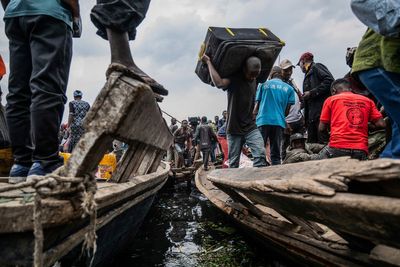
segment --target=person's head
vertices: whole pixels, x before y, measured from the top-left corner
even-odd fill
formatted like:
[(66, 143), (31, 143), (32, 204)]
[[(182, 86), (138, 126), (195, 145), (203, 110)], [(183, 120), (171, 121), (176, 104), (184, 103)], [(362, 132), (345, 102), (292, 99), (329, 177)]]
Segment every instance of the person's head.
[(205, 116), (201, 117), (201, 123), (207, 123), (207, 118), (208, 117)]
[(270, 74), (270, 79), (272, 79), (277, 78), (282, 79), (282, 69), (278, 66), (274, 66), (271, 71)]
[(351, 48), (347, 48), (346, 57), (346, 63), (351, 69), (353, 64), (354, 58), (354, 57), (357, 47), (353, 47)]
[(174, 125), (177, 123), (177, 122), (176, 118), (171, 118), (171, 124)]
[(281, 72), (282, 78), (284, 81), (289, 81), (291, 77), (293, 72), (293, 68), (295, 68), (295, 67), (290, 60), (286, 59), (282, 61), (279, 66), (281, 68)]
[(305, 149), (305, 145), (306, 139), (303, 134), (299, 133), (295, 133), (290, 136), (290, 145), (292, 149), (298, 149), (300, 148)]
[(214, 118), (214, 122), (217, 123), (218, 123), (219, 119), (219, 116), (215, 116)]
[(182, 120), (181, 125), (182, 128), (186, 129), (188, 126), (188, 121), (186, 120)]
[(314, 61), (314, 57), (312, 53), (308, 52), (306, 52), (302, 54), (297, 65), (299, 65), (303, 73), (307, 73), (309, 70), (311, 65)]
[(252, 56), (245, 61), (244, 68), (244, 72), (246, 80), (251, 81), (255, 80), (259, 75), (261, 71), (261, 61), (258, 57)]
[(334, 81), (331, 86), (331, 93), (332, 95), (339, 94), (339, 93), (351, 91), (351, 86), (349, 81), (345, 79), (341, 78)]
[(226, 120), (227, 116), (227, 112), (225, 109), (222, 113), (223, 118), (225, 118)]
[(78, 100), (76, 99), (82, 99), (82, 95), (83, 95), (81, 91), (79, 90), (75, 90), (73, 94), (74, 99)]

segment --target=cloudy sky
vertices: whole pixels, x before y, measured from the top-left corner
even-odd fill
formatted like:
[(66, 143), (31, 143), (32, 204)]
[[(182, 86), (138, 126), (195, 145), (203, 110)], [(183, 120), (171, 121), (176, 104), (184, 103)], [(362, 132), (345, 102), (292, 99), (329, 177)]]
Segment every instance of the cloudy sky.
[[(347, 47), (356, 46), (366, 28), (352, 14), (348, 0), (217, 0), (153, 0), (146, 18), (138, 29), (137, 40), (131, 43), (134, 58), (139, 66), (168, 89), (170, 93), (161, 105), (163, 110), (175, 116), (180, 120), (190, 116), (206, 116), (210, 118), (221, 113), (227, 107), (226, 93), (213, 87), (203, 84), (194, 73), (200, 46), (205, 36), (208, 26), (239, 27), (266, 27), (287, 43), (280, 55), (280, 59), (288, 58), (295, 64), (302, 52), (309, 51), (314, 53), (316, 61), (326, 64), (336, 78), (341, 77), (348, 71), (344, 58)], [(105, 81), (105, 72), (110, 60), (108, 43), (95, 35), (95, 29), (89, 18), (90, 10), (95, 0), (82, 0), (81, 7), (84, 31), (81, 39), (74, 39), (74, 52), (67, 94), (70, 101), (72, 97), (72, 92), (77, 89), (82, 90), (86, 100), (92, 103)], [(8, 65), (8, 42), (4, 32), (4, 23), (0, 21), (0, 53)], [(301, 85), (303, 76), (300, 69), (296, 68), (293, 74), (297, 84)], [(7, 91), (7, 75), (0, 83), (4, 91)], [(1, 17), (5, 14), (1, 11)]]

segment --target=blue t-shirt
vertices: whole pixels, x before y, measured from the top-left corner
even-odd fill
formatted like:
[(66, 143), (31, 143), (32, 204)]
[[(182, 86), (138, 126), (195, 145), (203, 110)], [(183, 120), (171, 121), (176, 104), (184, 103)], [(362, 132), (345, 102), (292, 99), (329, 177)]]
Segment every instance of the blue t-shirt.
[(286, 127), (285, 118), (285, 111), (287, 106), (295, 104), (295, 92), (293, 88), (289, 85), (281, 80), (276, 78), (267, 81), (263, 84), (259, 84), (256, 95), (256, 101), (259, 102), (259, 109), (258, 114), (256, 118), (256, 122), (257, 126), (267, 125), (271, 125), (280, 126), (284, 129)]
[(67, 9), (61, 4), (61, 0), (11, 0), (7, 6), (5, 12), (4, 19), (15, 17), (43, 15), (47, 15), (60, 20), (64, 22), (72, 28), (72, 17), (71, 12)]

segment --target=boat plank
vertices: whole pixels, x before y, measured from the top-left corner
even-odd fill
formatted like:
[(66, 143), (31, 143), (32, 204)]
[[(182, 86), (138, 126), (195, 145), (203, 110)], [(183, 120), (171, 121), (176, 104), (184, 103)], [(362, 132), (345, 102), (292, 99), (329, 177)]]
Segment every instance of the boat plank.
[[(388, 159), (380, 159), (372, 161), (360, 161), (343, 157), (339, 158), (316, 161), (303, 162), (281, 166), (273, 166), (266, 168), (254, 168), (232, 169), (217, 170), (209, 174), (211, 181), (232, 186), (267, 192), (292, 192), (297, 193), (301, 192), (306, 193), (324, 195), (333, 195), (337, 192), (348, 192), (354, 190), (361, 193), (357, 188), (354, 188), (354, 184), (369, 183), (375, 185), (379, 182), (382, 186), (381, 195), (385, 195), (385, 191), (391, 196), (400, 197), (400, 181), (398, 174), (400, 171), (400, 161)], [(386, 181), (391, 181), (396, 182), (388, 184), (385, 188)], [(397, 188), (398, 190), (393, 190), (393, 187)]]
[(341, 231), (362, 238), (391, 246), (400, 247), (400, 231), (398, 222), (400, 221), (400, 199), (396, 199), (385, 197), (365, 195), (359, 195), (347, 193), (337, 193), (334, 197), (329, 197), (299, 194), (269, 193), (241, 191), (253, 201), (273, 208), (279, 211), (281, 211), (324, 224), (335, 230)]

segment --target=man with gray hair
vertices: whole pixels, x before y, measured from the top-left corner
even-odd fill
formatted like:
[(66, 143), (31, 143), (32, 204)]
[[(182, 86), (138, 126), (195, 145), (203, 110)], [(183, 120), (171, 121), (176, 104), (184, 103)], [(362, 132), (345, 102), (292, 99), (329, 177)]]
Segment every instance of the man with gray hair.
[(253, 56), (248, 58), (243, 65), (240, 71), (229, 77), (221, 77), (213, 65), (209, 57), (205, 55), (201, 58), (207, 65), (213, 82), (216, 87), (227, 91), (228, 99), (228, 115), (226, 132), (228, 141), (229, 168), (238, 168), (242, 147), (245, 143), (250, 147), (254, 160), (253, 167), (262, 167), (267, 165), (265, 150), (263, 139), (255, 123), (255, 118), (253, 117), (254, 101), (256, 93), (257, 84), (256, 80), (261, 71), (261, 62), (259, 58)]

